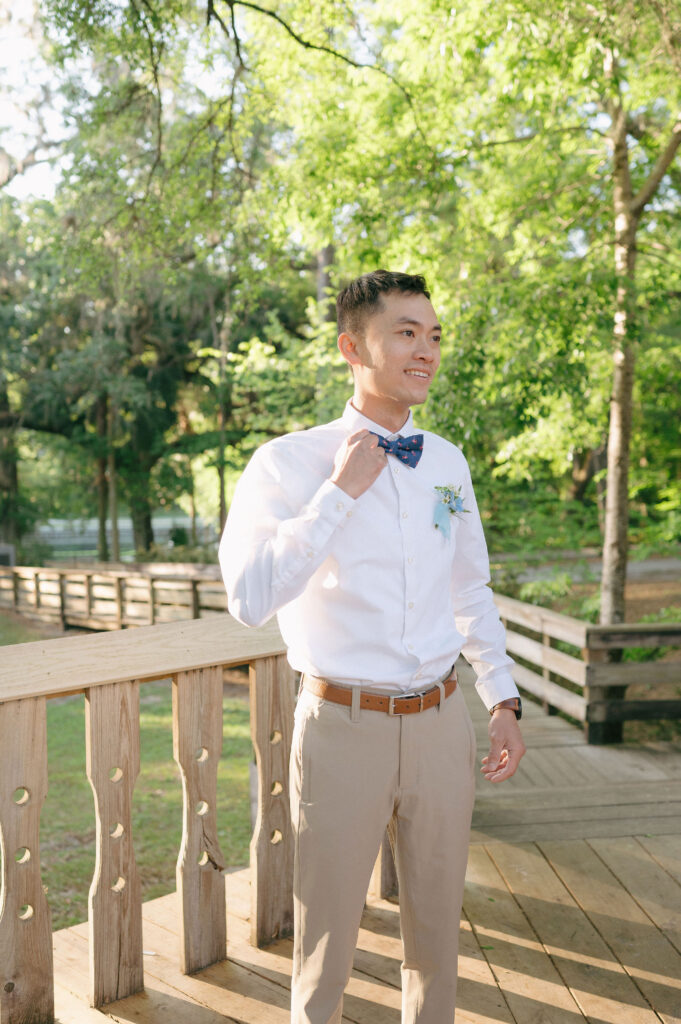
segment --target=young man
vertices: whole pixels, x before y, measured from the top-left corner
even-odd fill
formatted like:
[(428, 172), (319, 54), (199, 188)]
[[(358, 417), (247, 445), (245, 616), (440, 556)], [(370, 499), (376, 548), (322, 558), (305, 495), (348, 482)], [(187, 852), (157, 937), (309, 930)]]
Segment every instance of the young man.
[(276, 613), (292, 667), (302, 673), (291, 754), (290, 795), (295, 841), (292, 1024), (339, 1024), (370, 875), (386, 825), (394, 842), (404, 945), (402, 1024), (450, 1024), (454, 1021), (459, 924), (474, 787), (475, 740), (453, 666), (461, 650), (477, 671), (477, 689), (490, 713), (490, 748), (481, 771), (490, 782), (511, 777), (525, 751), (518, 725), (520, 704), (505, 650), (505, 636), (490, 590), (487, 552), (466, 461), (456, 446), (429, 431), (415, 434), (410, 407), (424, 402), (440, 361), (440, 329), (423, 277), (379, 270), (356, 279), (337, 297), (339, 348), (354, 373), (354, 393), (340, 420), (273, 440), (257, 451), (238, 484), (219, 553), (231, 614), (247, 625), (259, 625)]

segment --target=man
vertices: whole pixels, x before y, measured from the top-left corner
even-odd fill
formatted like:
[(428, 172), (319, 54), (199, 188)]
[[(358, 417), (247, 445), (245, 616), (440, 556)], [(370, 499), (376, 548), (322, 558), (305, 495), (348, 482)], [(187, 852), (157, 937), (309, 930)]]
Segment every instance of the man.
[(404, 947), (402, 1024), (453, 1024), (459, 925), (473, 799), (475, 747), (472, 726), (452, 668), (461, 650), (476, 670), (478, 692), (490, 712), (490, 749), (481, 771), (492, 783), (510, 778), (525, 750), (518, 725), (520, 703), (505, 650), (505, 636), (490, 592), (487, 552), (466, 461), (459, 449), (434, 433), (414, 432), (410, 407), (424, 402), (440, 361), (440, 328), (423, 277), (379, 270), (356, 279), (338, 297), (338, 345), (354, 376), (354, 393), (340, 420), (268, 442), (255, 454), (239, 482), (219, 552), (231, 613), (246, 625), (259, 625), (276, 612), (291, 666), (302, 673), (291, 754), (290, 795), (295, 842), (292, 1024), (339, 1024), (370, 875), (386, 825), (394, 842)]

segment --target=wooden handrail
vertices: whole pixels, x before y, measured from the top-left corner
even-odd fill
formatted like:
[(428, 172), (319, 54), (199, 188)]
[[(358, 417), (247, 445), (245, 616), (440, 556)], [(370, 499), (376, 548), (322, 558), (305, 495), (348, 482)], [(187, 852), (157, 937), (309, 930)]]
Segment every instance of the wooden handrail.
[(87, 773), (95, 798), (96, 864), (88, 901), (90, 945), (90, 995), (92, 1006), (101, 1006), (141, 990), (144, 980), (141, 934), (141, 895), (135, 860), (131, 813), (134, 787), (139, 768), (139, 692), (142, 682), (171, 676), (173, 684), (173, 752), (181, 774), (183, 797), (183, 831), (177, 866), (177, 883), (181, 906), (181, 967), (187, 974), (226, 957), (225, 864), (219, 846), (216, 810), (217, 776), (222, 739), (223, 667), (250, 664), (251, 733), (257, 759), (259, 806), (251, 847), (252, 940), (260, 945), (291, 930), (293, 905), (293, 841), (288, 804), (288, 762), (292, 732), (295, 683), (276, 624), (248, 630), (226, 615), (210, 619), (146, 627), (137, 630), (60, 639), (3, 648), (0, 657), (0, 837), (3, 849), (0, 924), (0, 1021), (30, 1020), (46, 1024), (54, 1019), (54, 987), (49, 906), (42, 887), (38, 823), (47, 785), (46, 699), (80, 691), (85, 692)]
[(179, 568), (175, 571), (152, 563), (144, 567), (137, 566), (109, 568), (96, 566), (79, 568), (17, 566), (0, 568), (0, 608), (10, 609), (28, 617), (84, 628), (101, 630), (153, 624), (158, 621), (173, 621), (210, 615), (226, 610), (226, 598), (218, 566)]
[[(563, 614), (497, 594), (496, 602), (506, 627), (508, 651), (522, 660), (512, 670), (518, 686), (541, 700), (548, 712), (557, 709), (584, 723), (588, 740), (593, 743), (616, 742), (622, 738), (622, 722), (634, 719), (673, 718), (681, 716), (681, 700), (625, 700), (626, 687), (640, 680), (644, 671), (647, 680), (659, 684), (678, 683), (681, 679), (681, 667), (678, 662), (647, 664), (644, 670), (641, 663), (611, 660), (613, 652), (632, 647), (681, 646), (681, 623), (642, 623), (607, 625), (593, 625)], [(579, 654), (568, 653), (553, 646), (554, 640), (570, 644)]]
[(166, 678), (182, 671), (215, 665), (232, 666), (283, 654), (286, 650), (274, 619), (258, 630), (246, 628), (226, 614), (208, 619), (192, 620), (141, 627), (135, 630), (82, 635), (16, 645), (0, 648), (0, 702), (35, 696), (54, 697), (132, 678), (142, 681)]

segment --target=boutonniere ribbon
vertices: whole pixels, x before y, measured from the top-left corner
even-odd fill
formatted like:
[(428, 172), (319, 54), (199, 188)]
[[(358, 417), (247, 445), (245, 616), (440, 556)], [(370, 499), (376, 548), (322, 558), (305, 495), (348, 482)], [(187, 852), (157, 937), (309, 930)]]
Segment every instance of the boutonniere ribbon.
[(471, 512), (465, 509), (461, 492), (461, 486), (444, 485), (435, 487), (438, 496), (436, 501), (434, 515), (434, 526), (442, 532), (446, 538), (450, 538), (451, 526), (450, 517), (463, 518), (463, 514)]

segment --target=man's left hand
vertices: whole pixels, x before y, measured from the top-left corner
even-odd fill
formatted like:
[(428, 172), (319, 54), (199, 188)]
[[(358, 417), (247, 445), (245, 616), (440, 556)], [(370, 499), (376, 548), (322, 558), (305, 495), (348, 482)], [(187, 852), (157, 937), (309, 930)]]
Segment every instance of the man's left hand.
[(525, 752), (525, 747), (516, 715), (512, 709), (499, 708), (491, 717), (488, 729), (490, 741), (490, 747), (488, 755), (482, 758), (482, 773), (489, 782), (501, 782), (511, 777), (515, 772), (521, 759)]

